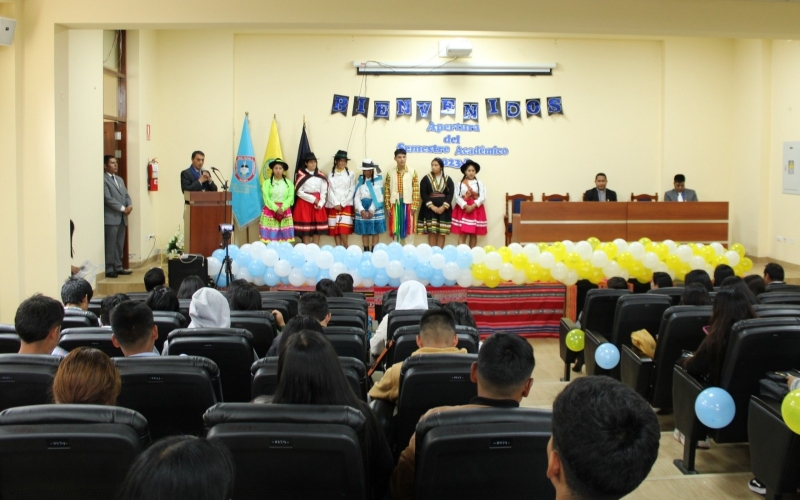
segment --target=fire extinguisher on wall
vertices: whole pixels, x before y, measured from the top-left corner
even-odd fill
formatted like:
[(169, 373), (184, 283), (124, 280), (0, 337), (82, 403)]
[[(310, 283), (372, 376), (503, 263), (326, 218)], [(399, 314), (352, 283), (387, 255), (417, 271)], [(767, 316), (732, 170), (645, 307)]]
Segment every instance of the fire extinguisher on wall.
[(159, 166), (155, 157), (148, 164), (147, 169), (148, 187), (148, 191), (158, 191), (158, 176)]

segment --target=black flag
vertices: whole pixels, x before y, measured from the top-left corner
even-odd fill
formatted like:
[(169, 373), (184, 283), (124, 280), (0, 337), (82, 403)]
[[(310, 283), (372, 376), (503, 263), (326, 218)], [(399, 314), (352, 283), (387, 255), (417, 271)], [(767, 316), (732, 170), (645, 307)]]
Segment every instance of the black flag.
[(294, 177), (296, 181), (297, 174), (301, 168), (304, 168), (305, 164), (304, 159), (307, 154), (311, 152), (307, 135), (305, 123), (304, 122), (298, 149), (295, 172)]

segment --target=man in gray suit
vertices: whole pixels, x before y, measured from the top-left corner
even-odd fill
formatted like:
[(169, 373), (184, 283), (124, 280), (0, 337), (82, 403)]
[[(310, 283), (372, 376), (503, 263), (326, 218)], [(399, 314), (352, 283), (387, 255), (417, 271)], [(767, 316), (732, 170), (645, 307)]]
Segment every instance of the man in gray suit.
[(105, 235), (105, 263), (106, 277), (115, 278), (120, 274), (127, 275), (132, 273), (122, 268), (122, 258), (127, 222), (127, 217), (133, 209), (131, 200), (123, 180), (117, 174), (118, 167), (116, 158), (110, 155), (104, 155), (104, 213)]
[(699, 201), (695, 191), (690, 189), (685, 189), (685, 176), (681, 174), (677, 174), (674, 178), (674, 189), (666, 192), (664, 197), (664, 201), (669, 202), (694, 202)]

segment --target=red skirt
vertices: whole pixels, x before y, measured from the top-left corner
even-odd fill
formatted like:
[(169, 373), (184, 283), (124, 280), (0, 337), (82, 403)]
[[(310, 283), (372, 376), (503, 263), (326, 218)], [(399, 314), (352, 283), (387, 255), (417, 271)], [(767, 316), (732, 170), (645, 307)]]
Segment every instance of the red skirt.
[(299, 198), (298, 197), (292, 210), (294, 222), (294, 234), (298, 237), (328, 234), (328, 220), (326, 212), (324, 208), (315, 208), (313, 204)]
[(354, 207), (352, 206), (342, 206), (342, 210), (337, 210), (334, 208), (327, 209), (328, 233), (331, 236), (348, 235), (353, 233)]
[[(469, 213), (458, 205), (453, 208), (453, 214), (452, 218), (451, 231), (454, 234), (479, 235), (487, 235), (487, 219), (484, 205), (479, 206)], [(468, 205), (474, 204), (474, 200), (468, 200)]]

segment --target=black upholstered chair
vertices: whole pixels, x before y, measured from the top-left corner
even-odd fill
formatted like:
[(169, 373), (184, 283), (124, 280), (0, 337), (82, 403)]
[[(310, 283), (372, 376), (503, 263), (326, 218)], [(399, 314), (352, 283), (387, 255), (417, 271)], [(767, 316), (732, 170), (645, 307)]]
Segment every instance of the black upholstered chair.
[(249, 331), (253, 336), (253, 347), (259, 357), (264, 357), (271, 346), (276, 336), (276, 330), (275, 319), (270, 310), (230, 311), (231, 328), (243, 329)]
[(39, 405), (7, 409), (0, 414), (0, 497), (7, 499), (111, 499), (134, 460), (150, 442), (147, 422), (140, 414), (125, 408), (91, 405)]
[(150, 356), (142, 357), (113, 358), (113, 361), (121, 374), (122, 386), (117, 405), (138, 412), (147, 419), (153, 440), (169, 435), (180, 434), (201, 435), (204, 430), (202, 416), (207, 409), (222, 400), (222, 391), (219, 370), (214, 362), (207, 358), (194, 356)]
[(800, 318), (761, 318), (741, 321), (734, 324), (729, 338), (722, 368), (719, 386), (733, 397), (736, 407), (734, 419), (729, 425), (721, 429), (709, 429), (698, 420), (695, 413), (695, 401), (700, 392), (706, 388), (705, 384), (687, 373), (679, 364), (674, 366), (673, 395), (673, 404), (676, 428), (685, 436), (683, 459), (674, 462), (683, 473), (693, 473), (697, 441), (708, 436), (718, 443), (739, 443), (748, 441), (747, 427), (749, 398), (759, 393), (759, 381), (770, 371), (782, 371), (795, 368), (800, 357)]
[(416, 426), (415, 495), (416, 500), (437, 500), (443, 498), (520, 498), (555, 499), (555, 490), (547, 476), (547, 447), (551, 434), (551, 411), (527, 408), (487, 408), (437, 412), (420, 421)]
[(288, 317), (284, 314), (284, 318), (287, 322), (292, 318), (298, 315), (298, 311), (300, 294), (298, 292), (286, 291), (267, 291), (265, 292), (261, 292), (262, 300), (262, 305), (264, 299), (277, 300), (281, 300), (286, 302), (288, 307)]
[[(251, 366), (252, 382), (252, 390), (251, 397), (254, 398), (260, 395), (274, 395), (277, 386), (278, 378), (278, 357), (265, 357), (257, 361)], [(339, 357), (340, 364), (347, 380), (354, 393), (363, 401), (367, 400), (368, 383), (369, 381), (366, 375), (366, 365), (359, 359), (351, 357)]]
[(153, 311), (154, 322), (158, 328), (158, 338), (155, 343), (155, 347), (161, 352), (163, 349), (163, 344), (167, 339), (170, 332), (176, 329), (185, 328), (188, 324), (186, 318), (180, 312), (166, 311)]
[(783, 292), (800, 293), (800, 285), (792, 285), (785, 283), (771, 283), (766, 286), (766, 293), (777, 292)]
[(684, 290), (684, 287), (680, 286), (678, 287), (667, 287), (655, 289), (650, 289), (647, 293), (651, 294), (666, 295), (670, 297), (672, 301), (672, 305), (675, 306), (681, 305), (680, 304)]
[[(384, 302), (383, 307), (383, 314), (386, 315), (396, 310), (396, 304), (397, 300), (398, 299), (394, 298)], [(441, 302), (437, 299), (429, 297), (428, 300), (428, 309), (434, 309), (441, 308)]]
[[(401, 363), (411, 356), (418, 348), (416, 341), (420, 329), (419, 325), (411, 325), (402, 327), (395, 331), (394, 338), (395, 344), (392, 350), (391, 358), (387, 363), (387, 367), (397, 363)], [(477, 354), (480, 338), (477, 329), (460, 325), (456, 325), (456, 332), (459, 338), (457, 347), (466, 349), (467, 353), (473, 354)]]
[(359, 410), (346, 406), (221, 403), (209, 409), (204, 416), (205, 424), (209, 429), (207, 439), (223, 442), (232, 453), (236, 469), (234, 498), (238, 500), (273, 499), (297, 499), (330, 498), (365, 499), (367, 490), (359, 434), (365, 424), (365, 417)]
[(762, 304), (787, 304), (800, 305), (800, 293), (792, 292), (786, 292), (779, 288), (778, 291), (773, 291), (757, 295), (758, 301)]
[(760, 318), (785, 317), (800, 317), (800, 305), (790, 304), (756, 304), (752, 306), (754, 310)]
[(18, 335), (14, 332), (0, 332), (0, 354), (13, 353), (18, 353), (21, 346), (21, 341)]
[(62, 325), (62, 331), (71, 328), (94, 327), (99, 327), (100, 325), (98, 318), (93, 312), (76, 309), (65, 309), (65, 316)]
[(331, 318), (328, 323), (329, 326), (337, 326), (358, 327), (366, 332), (368, 326), (367, 314), (360, 309), (330, 309)]
[(351, 326), (328, 326), (323, 328), (324, 334), (334, 348), (338, 356), (343, 357), (350, 357), (358, 359), (366, 363), (368, 360), (368, 351), (367, 338), (363, 328)]
[(13, 407), (46, 404), (52, 401), (51, 396), (52, 382), (62, 358), (58, 356), (10, 354), (0, 354), (0, 397), (0, 411)]
[[(271, 312), (275, 310), (279, 311), (283, 317), (285, 322), (288, 322), (293, 316), (289, 307), (289, 301), (262, 297), (261, 307), (263, 311)], [(235, 311), (231, 311), (232, 313)]]
[(363, 298), (343, 297), (327, 297), (327, 302), (330, 309), (355, 309), (363, 311), (366, 314), (368, 314), (368, 305), (366, 301), (367, 300)]
[(395, 310), (388, 314), (387, 327), (387, 342), (394, 339), (394, 333), (400, 328), (406, 326), (419, 326), (420, 320), (427, 310)]
[(105, 353), (110, 357), (120, 357), (124, 356), (120, 348), (114, 346), (111, 339), (112, 331), (109, 329), (97, 327), (76, 327), (63, 330), (58, 343), (59, 347), (67, 351), (71, 351), (76, 348), (81, 347), (91, 347), (100, 350)]
[(767, 500), (778, 500), (785, 494), (794, 494), (800, 485), (800, 436), (787, 427), (781, 413), (781, 402), (766, 398), (752, 396), (749, 403), (748, 422), (748, 432), (752, 472), (767, 489), (766, 496)]

